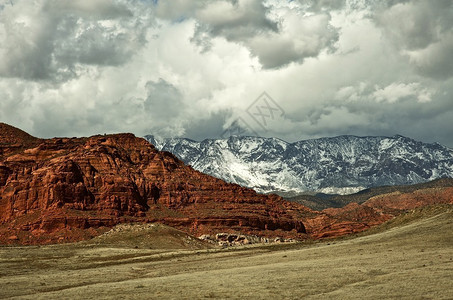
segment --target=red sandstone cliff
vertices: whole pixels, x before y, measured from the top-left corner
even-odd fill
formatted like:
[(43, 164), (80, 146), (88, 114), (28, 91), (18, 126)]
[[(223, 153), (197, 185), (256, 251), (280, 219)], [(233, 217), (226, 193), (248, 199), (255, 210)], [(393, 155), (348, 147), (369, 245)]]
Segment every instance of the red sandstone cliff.
[(121, 134), (80, 138), (57, 138), (45, 140), (37, 139), (9, 125), (0, 124), (0, 242), (10, 239), (25, 243), (50, 242), (60, 239), (69, 240), (78, 240), (97, 233), (98, 228), (111, 226), (121, 222), (149, 222), (158, 221), (197, 234), (224, 231), (238, 231), (246, 233), (273, 236), (279, 235), (303, 239), (305, 232), (302, 216), (309, 210), (299, 205), (287, 202), (275, 195), (260, 195), (253, 191), (234, 184), (228, 184), (220, 180), (198, 172), (185, 165), (170, 153), (158, 151), (145, 140), (130, 134)]

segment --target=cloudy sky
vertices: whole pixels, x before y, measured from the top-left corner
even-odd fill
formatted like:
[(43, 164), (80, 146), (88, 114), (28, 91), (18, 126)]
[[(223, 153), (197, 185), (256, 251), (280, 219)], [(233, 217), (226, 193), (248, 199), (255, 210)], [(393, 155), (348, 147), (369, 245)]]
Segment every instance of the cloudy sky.
[(138, 135), (183, 136), (199, 140), (218, 137), (238, 127), (262, 136), (275, 136), (289, 141), (335, 135), (403, 135), (427, 142), (439, 142), (453, 148), (453, 1), (373, 1), (347, 0), (343, 1), (225, 0), (212, 1), (162, 0), (147, 1), (141, 0), (0, 0), (0, 121), (14, 125), (40, 137), (67, 136), (85, 136), (99, 133), (132, 132)]

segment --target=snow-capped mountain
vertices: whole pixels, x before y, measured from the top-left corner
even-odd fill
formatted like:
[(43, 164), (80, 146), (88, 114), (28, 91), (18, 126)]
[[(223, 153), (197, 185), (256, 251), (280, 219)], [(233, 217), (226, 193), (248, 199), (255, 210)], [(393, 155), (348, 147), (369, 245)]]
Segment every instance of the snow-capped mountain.
[(253, 188), (260, 192), (291, 192), (300, 193), (309, 191), (344, 194), (375, 186), (413, 184), (432, 180), (443, 177), (453, 177), (453, 150), (436, 143), (432, 144), (424, 143), (398, 135), (391, 137), (367, 137), (343, 136), (306, 140), (290, 143), (274, 138), (232, 136), (226, 139), (208, 139), (200, 142), (182, 138), (159, 139), (149, 135), (144, 137), (159, 149), (171, 152), (195, 169), (230, 182)]

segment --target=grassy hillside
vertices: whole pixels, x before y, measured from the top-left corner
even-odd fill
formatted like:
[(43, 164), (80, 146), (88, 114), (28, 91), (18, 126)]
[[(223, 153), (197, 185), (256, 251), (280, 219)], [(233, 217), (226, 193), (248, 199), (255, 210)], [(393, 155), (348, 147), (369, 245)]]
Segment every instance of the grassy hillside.
[(360, 204), (365, 202), (375, 196), (397, 192), (404, 193), (410, 193), (417, 190), (441, 187), (453, 187), (453, 178), (443, 178), (432, 181), (413, 185), (395, 186), (386, 186), (369, 188), (353, 194), (347, 195), (328, 195), (324, 194), (310, 195), (301, 195), (285, 198), (287, 200), (299, 203), (311, 208), (312, 209), (321, 211), (321, 210), (332, 207), (335, 208), (343, 207), (352, 202), (355, 202)]

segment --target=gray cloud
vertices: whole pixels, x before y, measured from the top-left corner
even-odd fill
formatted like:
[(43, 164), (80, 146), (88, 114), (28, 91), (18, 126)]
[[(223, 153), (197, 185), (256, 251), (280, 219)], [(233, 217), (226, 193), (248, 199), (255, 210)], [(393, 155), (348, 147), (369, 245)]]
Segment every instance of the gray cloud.
[(317, 11), (328, 10), (326, 11), (338, 10), (344, 8), (346, 1), (344, 0), (299, 0), (299, 1), (302, 5), (307, 7), (308, 10)]
[(407, 1), (394, 3), (390, 6), (377, 13), (375, 17), (377, 24), (382, 27), (386, 36), (400, 51), (404, 56), (408, 57), (409, 61), (421, 75), (438, 79), (447, 78), (453, 76), (451, 57), (453, 50), (453, 2), (447, 0), (433, 1), (420, 0), (418, 1)]
[(267, 16), (268, 9), (264, 6), (262, 1), (252, 0), (245, 0), (243, 1), (223, 1), (209, 2), (195, 13), (197, 20), (205, 24), (209, 25), (209, 30), (212, 35), (217, 36), (223, 36), (230, 40), (243, 40), (254, 36), (260, 33), (270, 31), (276, 32), (278, 28), (277, 22), (270, 20)]
[(146, 83), (146, 88), (148, 93), (146, 98), (144, 102), (144, 108), (147, 113), (149, 113), (151, 118), (158, 119), (171, 120), (178, 117), (181, 112), (185, 110), (184, 108), (184, 104), (181, 93), (176, 87), (161, 78), (157, 82), (151, 81)]
[(204, 5), (207, 1), (202, 0), (198, 1), (186, 0), (176, 0), (172, 1), (156, 1), (155, 10), (156, 16), (160, 18), (169, 19), (176, 21), (181, 20), (185, 18), (192, 17), (196, 10)]
[(64, 1), (53, 0), (49, 0), (44, 7), (45, 10), (51, 10), (70, 15), (75, 13), (80, 16), (87, 18), (101, 19), (105, 20), (110, 19), (115, 19), (123, 17), (132, 17), (133, 13), (129, 10), (125, 4), (120, 3), (109, 0), (100, 0), (94, 1), (86, 0)]
[(278, 33), (273, 32), (256, 36), (248, 41), (247, 44), (252, 53), (256, 54), (264, 68), (278, 68), (287, 65), (292, 62), (303, 62), (305, 58), (318, 56), (322, 50), (333, 50), (333, 44), (337, 41), (338, 35), (336, 31), (329, 25), (330, 17), (328, 14), (319, 14), (311, 16), (306, 16), (302, 18), (288, 18), (285, 30), (282, 30)]
[(132, 12), (125, 5), (106, 0), (96, 2), (84, 0), (65, 2), (49, 0), (29, 4), (23, 1), (3, 9), (0, 36), (3, 41), (0, 45), (0, 76), (21, 78), (29, 80), (43, 80), (61, 83), (78, 76), (80, 72), (80, 65), (106, 65), (115, 66), (125, 63), (140, 44), (139, 37), (142, 33), (134, 24)]
[(441, 79), (448, 78), (453, 76), (453, 61), (451, 58), (451, 53), (453, 53), (453, 31), (448, 35), (444, 36), (440, 41), (431, 44), (422, 50), (410, 52), (407, 53), (411, 62), (420, 74), (437, 79)]
[(225, 131), (224, 127), (226, 120), (232, 116), (232, 111), (227, 110), (220, 111), (208, 114), (202, 114), (201, 118), (192, 120), (187, 124), (187, 129), (184, 135), (195, 140), (202, 140), (208, 138), (218, 138)]

